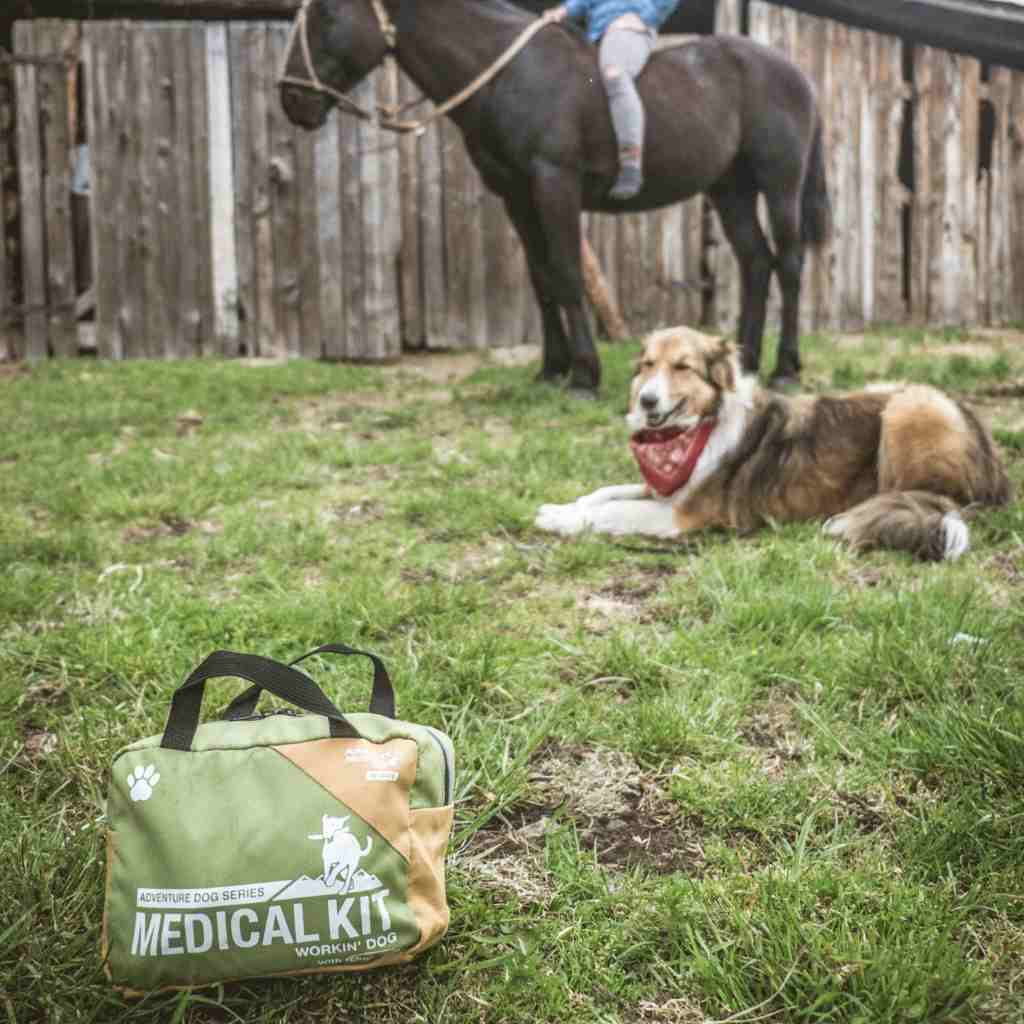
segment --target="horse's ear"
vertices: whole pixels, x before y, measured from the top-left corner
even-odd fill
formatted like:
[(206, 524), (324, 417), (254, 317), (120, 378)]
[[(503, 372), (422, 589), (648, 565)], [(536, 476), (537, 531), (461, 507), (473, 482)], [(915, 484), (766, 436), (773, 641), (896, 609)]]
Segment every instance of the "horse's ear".
[(709, 378), (719, 389), (724, 391), (733, 390), (736, 385), (736, 363), (735, 359), (736, 351), (735, 347), (729, 340), (723, 339), (720, 344), (710, 357), (708, 370)]

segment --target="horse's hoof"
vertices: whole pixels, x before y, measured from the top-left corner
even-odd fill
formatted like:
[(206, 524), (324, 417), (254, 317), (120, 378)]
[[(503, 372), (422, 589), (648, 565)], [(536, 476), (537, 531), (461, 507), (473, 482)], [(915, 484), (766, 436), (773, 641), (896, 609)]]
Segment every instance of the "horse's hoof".
[(544, 384), (556, 386), (561, 384), (567, 375), (568, 370), (560, 371), (540, 370), (534, 378), (534, 382)]
[(578, 386), (572, 386), (567, 389), (567, 394), (572, 398), (587, 401), (596, 401), (598, 397), (597, 389)]
[(771, 378), (768, 383), (768, 388), (773, 391), (785, 394), (789, 394), (797, 392), (801, 389), (801, 385), (799, 377), (790, 375), (776, 375)]

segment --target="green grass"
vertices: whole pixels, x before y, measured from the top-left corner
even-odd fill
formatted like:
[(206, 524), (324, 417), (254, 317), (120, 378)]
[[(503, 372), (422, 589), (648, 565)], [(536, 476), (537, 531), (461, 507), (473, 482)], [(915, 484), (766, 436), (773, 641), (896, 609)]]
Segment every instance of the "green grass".
[[(810, 523), (741, 538), (714, 533), (685, 546), (588, 537), (565, 541), (533, 530), (536, 506), (634, 477), (620, 422), (635, 344), (606, 349), (603, 399), (588, 405), (531, 382), (533, 370), (488, 366), (446, 388), (411, 371), (342, 366), (56, 362), (0, 382), (0, 954), (0, 1022), (143, 1021), (661, 1022), (1002, 1022), (1024, 1019), (1024, 695), (1024, 512), (1018, 504), (977, 518), (970, 555), (954, 565), (921, 565), (894, 553), (856, 558), (822, 538)], [(253, 982), (126, 1003), (105, 984), (97, 955), (103, 884), (103, 814), (108, 765), (120, 745), (161, 730), (170, 692), (203, 655), (220, 646), (285, 658), (332, 639), (376, 649), (392, 667), (402, 717), (446, 727), (459, 753), (456, 829), (448, 867), (452, 928), (444, 941), (413, 965), (355, 976)], [(804, 347), (812, 387), (853, 386), (890, 376), (935, 383), (972, 399), (995, 430), (1018, 490), (1024, 483), (1024, 401), (1011, 385), (1024, 374), (1024, 349), (960, 332), (873, 331), (858, 345), (815, 334)], [(367, 679), (327, 660), (312, 669), (343, 708), (366, 703)], [(224, 683), (210, 687), (214, 715), (234, 692)]]

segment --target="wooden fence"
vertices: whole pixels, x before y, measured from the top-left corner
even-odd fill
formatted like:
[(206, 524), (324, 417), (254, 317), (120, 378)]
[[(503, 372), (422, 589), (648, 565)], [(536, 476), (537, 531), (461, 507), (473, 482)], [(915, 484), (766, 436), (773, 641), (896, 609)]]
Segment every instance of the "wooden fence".
[[(109, 358), (240, 354), (383, 360), (398, 358), (403, 348), (504, 346), (538, 339), (538, 321), (520, 247), (499, 201), (484, 191), (451, 123), (435, 123), (419, 140), (382, 134), (373, 126), (336, 114), (313, 136), (292, 127), (281, 112), (274, 81), (289, 29), (284, 23), (31, 22), (16, 25), (15, 52), (38, 62), (16, 64), (17, 143), (21, 188), (21, 336), (14, 353), (32, 358), (78, 351), (82, 252), (70, 200), (70, 154), (76, 137), (85, 136), (91, 157), (89, 215), (96, 348)], [(899, 41), (752, 0), (749, 32), (791, 56), (818, 85), (827, 131), (827, 160), (836, 231), (826, 247), (807, 261), (802, 328), (857, 329), (869, 323), (1001, 324), (1024, 319), (1024, 74), (992, 67), (985, 82), (978, 61), (920, 47), (914, 53), (912, 82), (904, 81), (904, 52)], [(731, 253), (700, 198), (654, 214), (585, 217), (585, 230), (634, 332), (667, 323), (708, 321), (728, 332), (734, 325), (740, 291)], [(414, 96), (413, 86), (391, 70), (381, 70), (356, 90), (359, 103)], [(913, 113), (913, 190), (900, 177), (906, 120)], [(738, 31), (741, 0), (719, 0), (719, 31)], [(13, 298), (0, 283), (0, 325), (11, 318)], [(981, 111), (991, 124), (991, 144), (979, 149)]]
[[(827, 168), (834, 220), (833, 236), (821, 252), (810, 256), (802, 302), (802, 327), (856, 330), (868, 324), (909, 322), (933, 325), (1001, 325), (1024, 320), (1024, 73), (991, 66), (985, 82), (978, 60), (926, 47), (916, 47), (908, 63), (900, 40), (753, 0), (749, 12), (749, 35), (782, 51), (814, 80), (825, 120)], [(719, 0), (719, 31), (738, 31), (741, 0)], [(901, 165), (912, 172), (912, 188), (900, 177)], [(912, 73), (905, 82), (904, 63), (912, 64)], [(983, 110), (990, 130), (980, 131)]]

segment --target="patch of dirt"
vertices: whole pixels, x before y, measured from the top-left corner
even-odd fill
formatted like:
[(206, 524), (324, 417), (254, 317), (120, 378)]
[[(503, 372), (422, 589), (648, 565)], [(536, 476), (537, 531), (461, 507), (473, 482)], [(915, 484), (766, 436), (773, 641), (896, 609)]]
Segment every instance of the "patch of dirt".
[(127, 543), (141, 542), (174, 536), (179, 537), (196, 529), (208, 536), (219, 534), (223, 529), (221, 524), (211, 520), (193, 521), (171, 514), (162, 517), (157, 524), (134, 524), (127, 527), (122, 531), (122, 540)]
[(678, 807), (663, 794), (655, 778), (644, 773), (628, 753), (551, 742), (540, 747), (531, 758), (528, 798), (497, 816), (478, 833), (478, 841), (487, 844), (490, 857), (542, 848), (545, 833), (570, 819), (577, 827), (581, 847), (593, 852), (600, 865), (617, 868), (638, 866), (658, 874), (678, 872), (701, 874), (705, 863), (703, 849), (695, 834), (689, 831)]
[(749, 711), (740, 730), (741, 737), (750, 745), (755, 748), (764, 773), (772, 778), (780, 778), (791, 763), (801, 761), (811, 744), (803, 737), (790, 698), (783, 693), (773, 693)]
[(317, 520), (323, 525), (328, 525), (340, 522), (355, 524), (381, 520), (386, 516), (385, 506), (378, 502), (366, 499), (349, 504), (330, 505), (319, 509), (317, 513)]
[(890, 830), (890, 815), (883, 798), (873, 801), (859, 794), (837, 791), (831, 794), (831, 802), (836, 809), (837, 814), (853, 821), (861, 834), (873, 834), (883, 829)]
[(692, 1003), (684, 997), (673, 997), (666, 993), (659, 993), (654, 998), (641, 1001), (632, 1012), (627, 1012), (623, 1018), (624, 1024), (648, 1024), (653, 1021), (659, 1024), (708, 1024), (708, 1018)]
[(58, 745), (57, 735), (46, 729), (29, 724), (23, 728), (24, 741), (22, 751), (23, 758), (29, 762), (35, 762), (56, 752)]
[(456, 383), (470, 376), (483, 366), (494, 365), (509, 367), (523, 366), (540, 359), (541, 347), (533, 344), (509, 347), (467, 352), (414, 352), (404, 353), (400, 364), (383, 368), (383, 373), (398, 375), (409, 373), (437, 383), (446, 384)]
[(984, 561), (983, 566), (986, 571), (991, 571), (1001, 579), (1012, 586), (1020, 586), (1024, 581), (1024, 550), (1018, 549), (1014, 551), (998, 551)]
[(673, 576), (677, 571), (674, 566), (658, 565), (649, 568), (624, 573), (622, 577), (592, 593), (587, 591), (576, 595), (575, 608), (584, 613), (586, 632), (599, 634), (606, 632), (616, 624), (625, 621), (647, 622), (660, 619), (662, 615), (650, 608), (650, 601), (660, 591), (664, 577)]
[(49, 704), (61, 702), (67, 696), (66, 687), (61, 683), (54, 680), (45, 680), (26, 687), (22, 703), (29, 705)]

